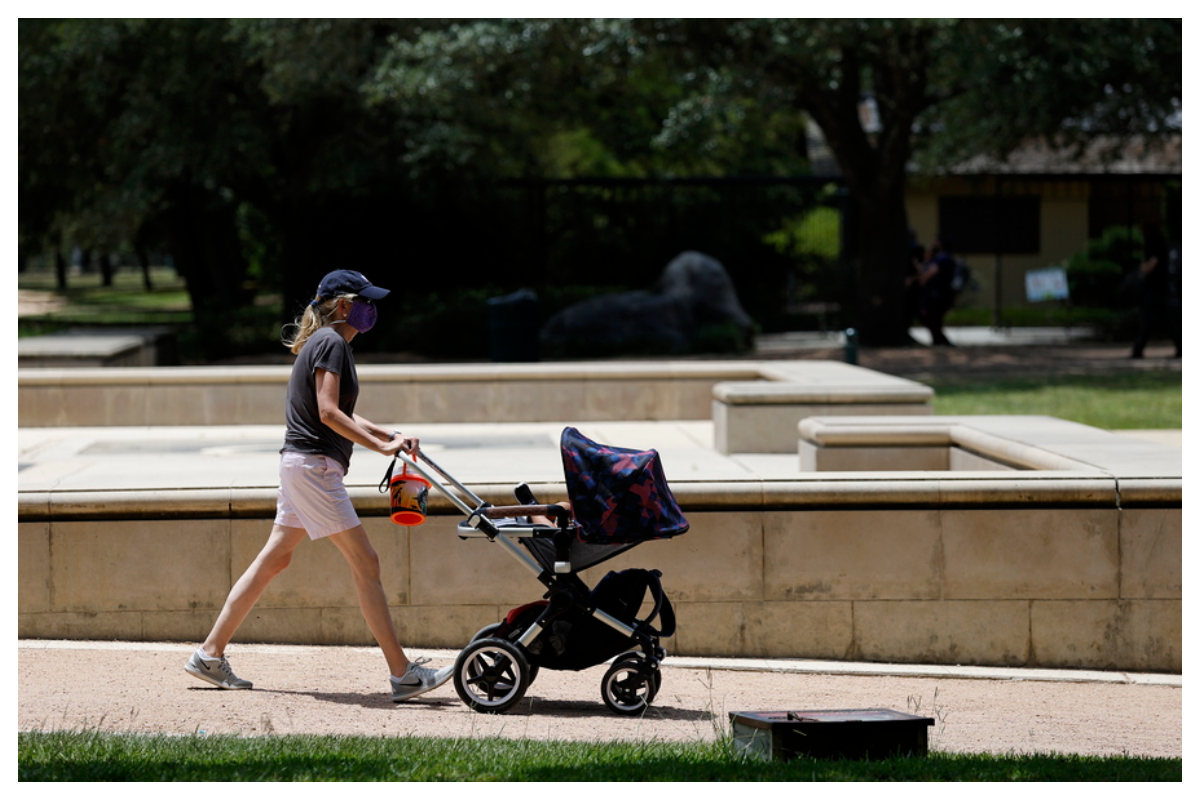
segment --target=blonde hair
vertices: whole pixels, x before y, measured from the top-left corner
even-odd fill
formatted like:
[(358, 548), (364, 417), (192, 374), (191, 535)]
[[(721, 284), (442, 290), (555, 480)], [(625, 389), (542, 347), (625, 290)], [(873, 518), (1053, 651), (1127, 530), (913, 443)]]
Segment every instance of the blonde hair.
[(299, 354), (307, 340), (319, 329), (329, 323), (339, 300), (345, 298), (353, 301), (357, 295), (348, 293), (334, 296), (322, 302), (319, 296), (306, 306), (303, 312), (294, 322), (284, 326), (282, 342), (294, 354)]

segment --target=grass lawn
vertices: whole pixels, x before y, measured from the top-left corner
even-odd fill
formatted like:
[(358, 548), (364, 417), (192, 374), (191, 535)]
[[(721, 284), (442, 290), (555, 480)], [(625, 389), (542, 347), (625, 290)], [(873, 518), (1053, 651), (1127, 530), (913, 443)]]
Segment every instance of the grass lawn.
[(995, 414), (1012, 415), (1049, 415), (1109, 430), (1132, 429), (1183, 429), (1182, 372), (1138, 371), (1117, 374), (1065, 376), (1054, 378), (1003, 378), (982, 380), (960, 379), (942, 379), (926, 381), (936, 392), (934, 403), (935, 413), (941, 415)]
[(595, 743), (486, 739), (278, 736), (247, 738), (228, 736), (157, 736), (84, 732), (27, 732), (18, 734), (18, 779), (24, 781), (680, 781), (1182, 781), (1182, 760), (1121, 757), (1103, 758), (1060, 755), (967, 755), (935, 753), (926, 758), (900, 758), (876, 761), (822, 761), (799, 759), (784, 763), (751, 760), (737, 756), (728, 740), (711, 743), (673, 743), (651, 742)]
[(191, 302), (183, 279), (167, 268), (158, 267), (151, 270), (152, 290), (146, 292), (140, 271), (121, 269), (115, 273), (112, 286), (104, 287), (99, 272), (69, 276), (67, 291), (58, 293), (53, 272), (25, 272), (18, 275), (18, 288), (26, 291), (51, 292), (64, 301), (61, 307), (32, 319), (33, 324), (18, 327), (19, 335), (36, 335), (71, 325), (145, 325), (186, 324), (192, 320)]

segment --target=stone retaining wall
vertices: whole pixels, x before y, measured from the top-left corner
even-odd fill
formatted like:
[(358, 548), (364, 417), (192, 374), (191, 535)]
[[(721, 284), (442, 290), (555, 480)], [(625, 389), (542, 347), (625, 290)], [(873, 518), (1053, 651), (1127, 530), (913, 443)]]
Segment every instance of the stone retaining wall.
[[(1160, 487), (1158, 499), (1119, 497), (1115, 480), (1094, 474), (1041, 472), (1013, 483), (988, 473), (885, 476), (841, 473), (792, 481), (675, 484), (693, 529), (676, 540), (646, 543), (583, 575), (590, 586), (609, 569), (637, 566), (659, 568), (679, 616), (679, 632), (667, 647), (679, 655), (809, 658), (1181, 672), (1182, 666), (1182, 495)], [(19, 637), (202, 640), (233, 582), (260, 548), (270, 527), (275, 491), (264, 489), (178, 492), (159, 498), (116, 493), (51, 498), (23, 497), (19, 512)], [(429, 522), (413, 529), (392, 524), (379, 494), (362, 489), (354, 499), (380, 556), (394, 616), (405, 644), (458, 648), (481, 626), (499, 620), (508, 609), (540, 597), (541, 588), (510, 556), (483, 540), (459, 540), (454, 529), (461, 517), (445, 501), (435, 502)], [(245, 641), (370, 645), (347, 569), (331, 544), (319, 542), (299, 548), (291, 568), (277, 579), (238, 634)], [(508, 502), (509, 487), (471, 487), (492, 503)], [(562, 486), (537, 486), (541, 496), (561, 496)]]
[[(363, 393), (358, 411), (369, 419), (403, 420), (407, 423), (532, 422), (561, 419), (582, 421), (709, 419), (713, 413), (715, 386), (734, 381), (724, 392), (736, 398), (736, 418), (727, 432), (722, 418), (718, 438), (743, 452), (772, 452), (755, 449), (761, 444), (795, 439), (795, 424), (807, 414), (902, 413), (901, 405), (929, 414), (932, 391), (917, 383), (838, 362), (704, 362), (648, 361), (582, 363), (427, 365), (361, 365), (358, 370)], [(18, 413), (21, 427), (157, 426), (277, 424), (281, 420), (289, 366), (18, 370)], [(798, 412), (785, 405), (781, 389), (806, 409)], [(773, 414), (769, 426), (751, 413), (756, 407)], [(777, 389), (764, 404), (756, 401), (768, 389)]]

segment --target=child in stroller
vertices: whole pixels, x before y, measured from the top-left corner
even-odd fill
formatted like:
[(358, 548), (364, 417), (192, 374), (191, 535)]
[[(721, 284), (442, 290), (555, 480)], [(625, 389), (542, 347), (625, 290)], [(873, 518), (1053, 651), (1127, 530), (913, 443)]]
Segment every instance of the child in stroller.
[[(453, 681), (458, 695), (469, 706), (484, 713), (502, 713), (519, 703), (540, 669), (579, 671), (614, 659), (600, 683), (604, 703), (617, 714), (639, 714), (651, 704), (661, 684), (659, 665), (667, 654), (659, 641), (674, 634), (675, 618), (657, 570), (631, 569), (610, 573), (591, 590), (577, 574), (649, 540), (670, 538), (686, 532), (689, 527), (664, 478), (658, 453), (600, 445), (570, 426), (561, 433), (560, 447), (570, 502), (541, 505), (525, 483), (514, 489), (519, 505), (496, 507), (484, 502), (422, 454), (420, 458), (472, 500), (473, 508), (422, 470), (423, 474), (469, 517), (458, 525), (459, 538), (486, 538), (499, 544), (529, 569), (547, 590), (542, 599), (512, 610), (503, 621), (482, 628), (456, 658)], [(648, 591), (654, 604), (645, 619), (637, 618)], [(418, 464), (401, 455), (406, 463), (419, 468)]]

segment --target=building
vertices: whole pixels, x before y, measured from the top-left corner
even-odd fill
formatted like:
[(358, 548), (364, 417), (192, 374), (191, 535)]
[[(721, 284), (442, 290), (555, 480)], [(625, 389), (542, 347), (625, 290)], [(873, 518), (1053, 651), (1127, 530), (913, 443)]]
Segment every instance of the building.
[(1157, 148), (1136, 140), (1118, 148), (1109, 140), (1098, 140), (1080, 151), (1034, 142), (1002, 161), (979, 156), (937, 176), (911, 176), (906, 201), (909, 221), (921, 241), (927, 243), (941, 233), (953, 236), (957, 253), (971, 266), (976, 289), (961, 298), (959, 306), (992, 309), (994, 323), (1003, 324), (1003, 309), (1029, 305), (1025, 295), (1025, 274), (1029, 271), (1063, 264), (1107, 228), (1124, 225), (1134, 229), (1149, 220), (1163, 224), (1169, 236), (1179, 236), (1181, 223), (1182, 165), (1182, 136), (1178, 134)]

